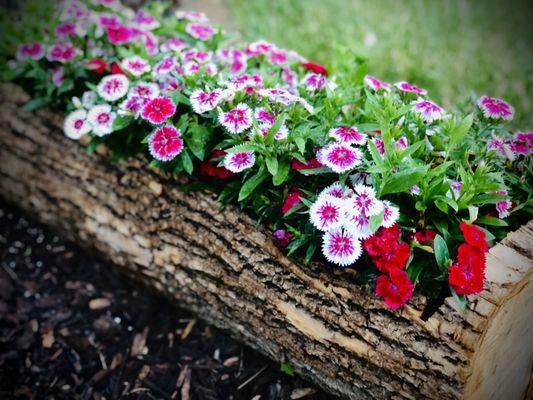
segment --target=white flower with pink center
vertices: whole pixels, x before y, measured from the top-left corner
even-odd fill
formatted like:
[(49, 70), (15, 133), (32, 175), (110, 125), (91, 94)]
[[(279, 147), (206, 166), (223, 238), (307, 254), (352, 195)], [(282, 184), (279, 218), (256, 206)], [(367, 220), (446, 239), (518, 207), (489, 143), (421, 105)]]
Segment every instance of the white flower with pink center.
[(488, 141), (487, 146), (489, 150), (494, 150), (500, 157), (509, 159), (510, 161), (514, 161), (516, 157), (513, 150), (512, 141), (508, 140), (504, 140), (495, 136), (490, 140)]
[(138, 119), (144, 107), (150, 100), (149, 98), (134, 96), (128, 96), (128, 98), (119, 104), (118, 114), (122, 116), (133, 114), (134, 118)]
[(30, 43), (19, 45), (17, 49), (16, 56), (17, 60), (22, 60), (30, 58), (34, 60), (39, 60), (44, 57), (45, 51), (43, 44), (37, 42), (34, 43)]
[(176, 18), (182, 20), (188, 20), (194, 22), (207, 22), (208, 18), (206, 14), (202, 12), (188, 11), (184, 11), (180, 10), (175, 12)]
[(201, 114), (212, 110), (216, 108), (222, 98), (222, 91), (219, 89), (215, 89), (210, 92), (205, 92), (200, 89), (197, 89), (191, 93), (190, 98), (191, 105), (193, 109), (196, 113)]
[(366, 75), (364, 79), (364, 83), (373, 90), (376, 91), (382, 89), (386, 91), (390, 90), (391, 86), (389, 83), (380, 80), (375, 77), (370, 75)]
[(159, 78), (163, 77), (177, 70), (179, 66), (178, 62), (176, 58), (172, 56), (166, 56), (159, 62), (154, 66), (152, 74), (154, 77)]
[(251, 57), (256, 57), (262, 55), (268, 54), (274, 47), (272, 44), (265, 41), (258, 41), (256, 42), (250, 43), (246, 49), (246, 54)]
[(374, 138), (369, 142), (368, 146), (370, 149), (370, 143), (373, 143), (375, 146), (380, 156), (381, 154), (382, 158), (385, 154), (385, 146), (383, 140), (382, 140), (378, 138)]
[(219, 70), (216, 64), (214, 63), (209, 63), (204, 67), (205, 69), (205, 73), (210, 76), (216, 76), (219, 72)]
[(160, 94), (160, 90), (158, 85), (154, 83), (148, 82), (139, 82), (129, 90), (128, 97), (139, 97), (149, 99), (155, 98)]
[(369, 217), (362, 214), (357, 214), (349, 213), (343, 227), (355, 237), (363, 240), (369, 238), (374, 233), (372, 230)]
[(267, 123), (271, 125), (275, 124), (275, 117), (269, 112), (264, 108), (260, 107), (255, 109), (254, 114), (255, 119), (260, 123)]
[(156, 129), (148, 140), (148, 146), (150, 154), (156, 159), (160, 161), (169, 161), (181, 153), (184, 147), (184, 144), (180, 130), (171, 125), (166, 125)]
[(286, 63), (288, 58), (287, 53), (285, 50), (281, 49), (272, 49), (269, 56), (269, 61), (273, 64), (282, 64)]
[(202, 41), (206, 41), (210, 39), (216, 32), (212, 26), (206, 23), (189, 23), (185, 29), (186, 33), (195, 38)]
[(367, 136), (359, 131), (354, 127), (346, 127), (342, 126), (344, 127), (332, 128), (329, 132), (329, 136), (333, 138), (338, 142), (346, 144), (364, 145), (367, 140)]
[(359, 259), (362, 253), (361, 241), (355, 237), (352, 233), (343, 229), (336, 229), (329, 232), (326, 232), (323, 237), (322, 251), (326, 259), (330, 262), (343, 267), (353, 264)]
[(436, 104), (432, 102), (427, 100), (420, 99), (415, 102), (413, 108), (414, 112), (421, 116), (427, 123), (431, 123), (436, 120), (442, 119), (444, 114), (444, 110)]
[(290, 87), (288, 88), (292, 88), (296, 87), (297, 83), (297, 73), (286, 66), (282, 71), (282, 78), (285, 83)]
[(160, 46), (162, 52), (180, 52), (184, 49), (188, 47), (188, 42), (180, 38), (171, 38), (167, 40)]
[(502, 99), (487, 97), (489, 96), (484, 96), (478, 100), (478, 105), (486, 118), (507, 120), (511, 120), (514, 115), (514, 108)]
[(518, 132), (514, 135), (511, 147), (515, 154), (520, 155), (527, 156), (533, 154), (533, 132)]
[(353, 147), (338, 143), (332, 143), (321, 149), (317, 156), (318, 161), (330, 168), (337, 173), (342, 173), (351, 170), (361, 163), (362, 159), (362, 155), (361, 151)]
[(310, 73), (305, 76), (302, 81), (308, 91), (316, 91), (322, 89), (325, 85), (326, 84), (326, 80), (324, 76), (320, 74), (312, 73)]
[(265, 97), (269, 100), (273, 102), (280, 103), (284, 105), (288, 105), (293, 104), (299, 100), (299, 97), (292, 94), (288, 91), (283, 89), (269, 88), (271, 89), (262, 89), (257, 92), (260, 96)]
[(395, 206), (390, 202), (386, 200), (382, 200), (383, 206), (383, 220), (381, 226), (388, 228), (392, 227), (395, 224), (399, 217), (399, 208)]
[[(274, 139), (277, 140), (281, 140), (285, 139), (289, 136), (289, 132), (285, 124), (282, 124), (274, 135)], [(258, 126), (259, 130), (265, 138), (268, 134), (273, 125), (274, 124), (267, 123), (263, 123)]]
[(396, 140), (395, 145), (396, 149), (401, 150), (406, 150), (408, 147), (408, 141), (406, 137), (404, 135)]
[(112, 107), (106, 103), (101, 105), (97, 105), (93, 107), (88, 111), (87, 118), (92, 127), (92, 132), (97, 136), (101, 137), (109, 134), (113, 132), (113, 123), (116, 117), (116, 113), (112, 111)]
[(238, 153), (228, 153), (224, 158), (224, 167), (230, 171), (236, 173), (242, 172), (244, 170), (252, 167), (255, 163), (255, 154), (252, 152), (242, 152)]
[[(509, 212), (512, 208), (512, 202), (508, 199), (497, 202), (495, 207), (497, 212), (500, 219), (503, 219), (508, 217), (510, 213)], [(496, 192), (496, 194), (507, 195), (509, 193), (505, 190), (501, 190)]]
[(428, 91), (424, 89), (416, 86), (404, 81), (400, 82), (398, 82), (393, 85), (403, 92), (412, 93), (413, 93), (421, 95), (426, 95)]
[(122, 69), (127, 72), (136, 77), (138, 77), (150, 71), (151, 69), (150, 65), (147, 61), (140, 57), (135, 56), (122, 60), (121, 65)]
[(253, 121), (252, 118), (252, 112), (249, 106), (244, 103), (241, 103), (231, 110), (227, 112), (220, 113), (218, 118), (221, 125), (225, 127), (231, 134), (237, 134), (242, 132), (246, 130), (251, 127)]
[(47, 58), (50, 61), (57, 61), (63, 63), (71, 61), (81, 52), (70, 43), (66, 42), (58, 42), (50, 47), (48, 51)]
[(374, 216), (380, 214), (383, 210), (383, 203), (377, 199), (375, 191), (372, 187), (363, 185), (358, 185), (354, 186), (355, 195), (350, 198), (350, 213), (354, 213), (356, 215), (362, 214), (367, 217)]
[(354, 193), (351, 189), (345, 186), (338, 182), (335, 183), (325, 188), (319, 195), (320, 196), (330, 196), (342, 199), (344, 199), (352, 196)]
[(201, 67), (199, 64), (193, 61), (191, 61), (183, 65), (183, 74), (186, 76), (192, 76), (196, 75), (199, 71)]
[(129, 85), (129, 79), (125, 76), (121, 74), (113, 74), (105, 77), (101, 80), (97, 87), (97, 91), (100, 97), (109, 102), (115, 101), (123, 97), (127, 94)]
[(142, 10), (138, 10), (133, 20), (133, 21), (141, 30), (150, 31), (158, 28), (160, 25), (159, 21), (154, 17)]
[(310, 208), (309, 213), (311, 222), (318, 230), (326, 232), (332, 229), (340, 228), (343, 224), (345, 220), (346, 204), (344, 200), (339, 198), (328, 195), (321, 195), (317, 199)]
[(66, 118), (64, 124), (64, 132), (67, 137), (71, 139), (77, 140), (81, 137), (87, 134), (91, 131), (91, 126), (87, 120), (87, 112), (84, 110), (77, 110), (70, 113)]

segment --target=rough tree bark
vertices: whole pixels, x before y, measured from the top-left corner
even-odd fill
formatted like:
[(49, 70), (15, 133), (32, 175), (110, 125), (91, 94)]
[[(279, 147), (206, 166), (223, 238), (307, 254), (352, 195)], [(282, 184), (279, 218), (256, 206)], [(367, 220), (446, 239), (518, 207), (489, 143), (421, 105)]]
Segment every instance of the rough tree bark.
[(132, 276), (172, 299), (177, 305), (191, 309), (201, 317), (275, 359), (291, 362), (297, 371), (331, 393), (350, 399), (384, 398), (479, 399), (516, 399), (525, 398), (531, 371), (533, 324), (532, 320), (533, 221), (507, 237), (504, 241), (491, 249), (488, 259), (486, 291), (472, 298), (466, 312), (456, 309), (453, 301), (446, 301), (427, 322), (419, 318), (426, 301), (416, 297), (400, 312), (389, 311), (372, 293), (372, 288), (353, 284), (353, 271), (333, 271), (322, 265), (302, 266), (284, 256), (271, 242), (269, 233), (232, 207), (221, 212), (214, 196), (204, 193), (183, 193), (175, 189), (182, 179), (149, 170), (142, 156), (112, 165), (103, 150), (93, 155), (86, 154), (83, 144), (66, 139), (62, 134), (62, 115), (45, 109), (29, 114), (19, 108), (29, 98), (16, 86), (4, 85), (0, 91), (0, 192), (2, 196), (79, 243), (94, 249), (128, 271)]

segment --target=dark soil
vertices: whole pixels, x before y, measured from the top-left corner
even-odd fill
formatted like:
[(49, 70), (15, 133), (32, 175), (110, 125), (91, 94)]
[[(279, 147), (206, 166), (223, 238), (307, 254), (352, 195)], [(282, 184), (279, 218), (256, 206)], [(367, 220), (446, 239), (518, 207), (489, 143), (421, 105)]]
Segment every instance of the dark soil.
[(130, 280), (111, 265), (96, 258), (31, 220), (26, 218), (17, 210), (0, 202), (0, 398), (41, 399), (225, 399), (324, 399), (328, 397), (301, 380), (281, 372), (280, 366), (233, 340), (226, 334), (196, 319), (190, 313), (174, 307), (156, 294)]

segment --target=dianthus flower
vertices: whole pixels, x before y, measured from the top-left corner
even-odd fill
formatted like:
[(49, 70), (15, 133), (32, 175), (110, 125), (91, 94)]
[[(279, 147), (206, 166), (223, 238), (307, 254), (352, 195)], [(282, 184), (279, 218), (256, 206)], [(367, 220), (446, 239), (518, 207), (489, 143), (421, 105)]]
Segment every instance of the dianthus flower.
[(142, 118), (156, 125), (161, 124), (174, 115), (176, 111), (176, 106), (171, 98), (165, 97), (157, 97), (150, 100), (143, 108), (141, 114)]
[(326, 259), (330, 262), (343, 267), (350, 265), (356, 262), (362, 254), (361, 243), (355, 236), (348, 231), (341, 229), (333, 229), (333, 230), (326, 232), (323, 237), (322, 252)]
[(212, 26), (206, 23), (190, 23), (186, 26), (185, 30), (188, 34), (197, 39), (202, 41), (206, 41), (210, 39), (216, 33)]
[(156, 129), (148, 140), (150, 154), (156, 159), (160, 161), (169, 161), (181, 153), (184, 147), (184, 143), (181, 137), (181, 131), (173, 126), (169, 125), (165, 125)]
[(101, 80), (97, 87), (97, 91), (100, 97), (109, 102), (115, 101), (125, 96), (128, 92), (129, 83), (129, 79), (125, 76), (120, 74), (113, 74), (105, 77)]
[(327, 195), (323, 195), (318, 197), (311, 207), (309, 213), (311, 222), (318, 230), (325, 231), (341, 227), (345, 221), (346, 204), (343, 199)]
[(405, 272), (401, 270), (393, 270), (387, 275), (381, 275), (376, 280), (376, 288), (375, 292), (377, 296), (382, 298), (387, 306), (395, 310), (401, 307), (412, 297), (414, 290), (414, 286)]
[(426, 95), (427, 91), (414, 85), (409, 84), (408, 82), (402, 81), (403, 82), (398, 82), (393, 85), (403, 92), (412, 93), (413, 93), (421, 95)]
[(375, 77), (370, 75), (366, 75), (364, 79), (364, 81), (365, 85), (371, 88), (372, 90), (377, 91), (381, 89), (385, 90), (386, 91), (390, 90), (391, 86), (389, 83), (380, 80)]
[(221, 125), (225, 127), (229, 133), (233, 134), (237, 134), (242, 132), (246, 130), (251, 127), (252, 123), (252, 112), (249, 106), (244, 103), (240, 103), (235, 107), (231, 110), (227, 112), (220, 113), (218, 118)]
[(487, 97), (489, 96), (482, 96), (478, 101), (478, 105), (486, 118), (494, 119), (511, 120), (514, 115), (514, 108), (502, 99)]
[(113, 132), (113, 123), (116, 117), (116, 113), (113, 112), (111, 106), (107, 104), (100, 105), (95, 105), (88, 111), (87, 118), (92, 127), (92, 132), (97, 136), (101, 137), (109, 134)]
[(366, 143), (367, 137), (366, 135), (360, 132), (354, 127), (346, 127), (342, 126), (344, 127), (332, 128), (329, 132), (329, 136), (333, 138), (337, 141), (341, 143), (348, 144), (363, 145)]
[(34, 60), (39, 60), (44, 57), (45, 51), (43, 44), (39, 42), (35, 42), (33, 43), (22, 44), (17, 47), (16, 57), (18, 60), (22, 60), (30, 58)]
[(215, 89), (210, 92), (205, 92), (200, 89), (197, 89), (191, 93), (190, 98), (191, 105), (193, 109), (196, 113), (201, 114), (213, 110), (218, 105), (222, 98), (222, 91), (219, 89)]
[(240, 153), (230, 153), (225, 156), (224, 161), (224, 166), (230, 171), (236, 173), (242, 172), (244, 170), (252, 167), (255, 163), (255, 154), (252, 152), (242, 152)]
[(66, 118), (64, 124), (64, 130), (65, 134), (68, 138), (76, 140), (83, 136), (91, 131), (91, 126), (87, 120), (87, 112), (84, 110), (77, 110), (70, 113)]
[(151, 69), (150, 65), (147, 61), (140, 57), (136, 56), (127, 58), (122, 61), (121, 64), (122, 69), (134, 76), (138, 77), (150, 71)]
[(333, 143), (323, 147), (317, 155), (317, 159), (323, 164), (330, 168), (337, 173), (342, 173), (351, 170), (361, 163), (362, 159), (362, 155), (361, 151), (352, 147), (343, 144)]

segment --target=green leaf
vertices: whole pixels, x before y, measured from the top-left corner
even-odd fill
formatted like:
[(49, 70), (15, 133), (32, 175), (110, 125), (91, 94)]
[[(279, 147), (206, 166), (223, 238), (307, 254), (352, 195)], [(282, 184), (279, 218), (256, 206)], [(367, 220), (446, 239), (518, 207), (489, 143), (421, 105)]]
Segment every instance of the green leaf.
[(275, 122), (269, 130), (265, 139), (267, 143), (273, 143), (275, 133), (276, 134), (277, 133), (284, 122), (285, 118), (285, 117), (284, 113), (277, 118)]
[(200, 160), (203, 161), (205, 157), (205, 152), (207, 145), (210, 140), (212, 136), (212, 131), (205, 126), (194, 123), (190, 125), (186, 136), (185, 134), (185, 139), (187, 146), (195, 157)]
[(191, 176), (194, 168), (193, 163), (188, 152), (186, 150), (182, 152), (181, 157), (182, 164), (185, 171)]
[(501, 219), (489, 216), (480, 216), (474, 221), (478, 224), (481, 224), (495, 226), (504, 227), (509, 226), (507, 222)]
[(329, 168), (312, 168), (310, 169), (302, 169), (298, 170), (298, 172), (306, 176), (312, 175), (316, 175), (328, 173), (336, 173)]
[(187, 106), (190, 106), (190, 102), (189, 98), (179, 91), (174, 91), (173, 93), (168, 96), (174, 101), (174, 102), (177, 106), (180, 102), (181, 103)]
[(377, 215), (371, 216), (370, 219), (370, 227), (372, 231), (372, 232), (376, 232), (380, 227), (383, 221), (384, 215), (384, 210), (383, 210)]
[(457, 294), (454, 290), (454, 289), (450, 287), (451, 292), (452, 296), (456, 302), (459, 308), (464, 311), (466, 308), (467, 304), (467, 300), (466, 296)]
[(405, 169), (388, 177), (382, 182), (382, 186), (380, 192), (380, 197), (386, 194), (399, 193), (403, 192), (407, 190), (411, 187), (416, 184), (421, 180), (428, 170), (428, 166), (421, 166), (412, 168)]
[(294, 376), (295, 370), (294, 372), (294, 367), (290, 364), (286, 362), (282, 362), (280, 365), (280, 371), (287, 375), (292, 376)]
[(446, 242), (441, 235), (437, 234), (434, 239), (434, 252), (437, 263), (441, 270), (444, 271), (447, 269), (450, 256), (448, 248)]
[(472, 125), (474, 117), (474, 114), (470, 114), (462, 120), (449, 135), (449, 140), (448, 149), (451, 149), (455, 145), (463, 141), (463, 140), (470, 129)]
[(133, 118), (129, 116), (123, 117), (122, 116), (118, 116), (113, 122), (112, 126), (114, 131), (118, 131), (125, 128), (131, 124), (134, 120)]
[(33, 99), (22, 106), (22, 110), (29, 112), (30, 112), (43, 107), (50, 103), (50, 99), (43, 97), (41, 98), (37, 98)]
[(477, 205), (494, 204), (495, 204), (501, 201), (509, 199), (508, 198), (508, 196), (500, 194), (482, 194), (477, 196), (473, 199), (472, 200), (471, 204)]
[(277, 170), (276, 175), (273, 176), (273, 180), (272, 181), (275, 186), (279, 186), (280, 185), (286, 181), (289, 175), (290, 169), (290, 162), (286, 159), (282, 159), (278, 162), (278, 166)]
[(255, 143), (246, 143), (244, 144), (238, 145), (224, 150), (226, 151), (226, 152), (231, 154), (238, 153), (254, 151), (260, 150), (259, 151), (263, 150), (262, 147)]
[(268, 174), (267, 170), (262, 165), (257, 173), (246, 181), (243, 185), (239, 193), (238, 197), (238, 201), (242, 201), (251, 195), (256, 188), (267, 178)]
[(277, 174), (278, 168), (278, 161), (276, 157), (274, 156), (270, 156), (266, 158), (266, 165), (268, 170), (272, 176), (275, 176)]
[(295, 137), (293, 140), (297, 147), (300, 154), (304, 154), (305, 150), (305, 139), (300, 137)]

